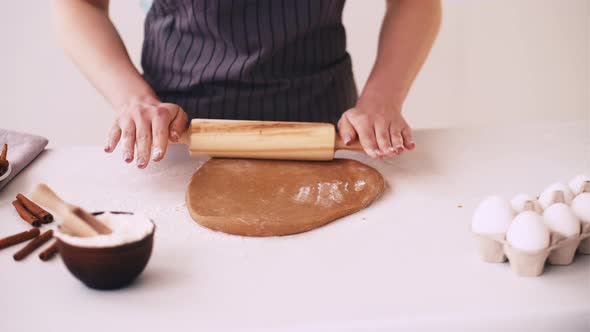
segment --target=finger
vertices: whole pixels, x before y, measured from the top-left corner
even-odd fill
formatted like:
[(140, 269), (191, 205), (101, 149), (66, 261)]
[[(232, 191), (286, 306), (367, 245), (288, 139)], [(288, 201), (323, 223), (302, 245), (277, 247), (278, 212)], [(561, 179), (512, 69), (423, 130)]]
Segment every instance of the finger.
[(403, 138), (404, 146), (409, 150), (413, 150), (415, 147), (415, 143), (413, 139), (412, 132), (411, 128), (407, 127), (405, 127), (402, 131), (401, 133)]
[(134, 122), (130, 120), (125, 120), (121, 122), (122, 134), (122, 155), (125, 162), (129, 163), (133, 161), (136, 132), (136, 130)]
[(108, 153), (113, 152), (120, 140), (122, 132), (118, 122), (115, 122), (112, 127), (109, 134), (108, 139), (107, 145), (105, 146), (104, 151)]
[(391, 143), (394, 150), (396, 154), (400, 154), (404, 152), (403, 138), (400, 132), (397, 128), (393, 127), (390, 128), (390, 133)]
[(176, 108), (176, 112), (171, 123), (170, 122), (169, 131), (170, 140), (177, 143), (181, 136), (186, 129), (188, 119), (187, 115), (182, 108), (176, 105), (170, 104), (166, 104)]
[(389, 125), (381, 123), (375, 123), (375, 133), (378, 146), (383, 156), (390, 158), (396, 154), (392, 144), (390, 136)]
[(139, 122), (136, 123), (137, 128), (136, 135), (137, 159), (136, 163), (138, 168), (143, 169), (148, 165), (150, 157), (152, 144), (152, 131), (151, 124), (147, 119), (142, 118)]
[(153, 144), (151, 154), (151, 161), (158, 161), (162, 160), (165, 154), (167, 148), (169, 136), (170, 112), (165, 108), (161, 107), (156, 110), (156, 114), (152, 122), (152, 136)]
[(370, 157), (378, 159), (381, 157), (381, 153), (376, 142), (374, 127), (370, 125), (367, 120), (363, 120), (355, 121), (354, 118), (351, 122), (355, 129), (359, 138), (360, 143), (364, 150)]
[(337, 125), (338, 127), (339, 134), (343, 142), (347, 145), (356, 139), (356, 132), (353, 126), (348, 119), (347, 115), (346, 114), (348, 113), (343, 113)]

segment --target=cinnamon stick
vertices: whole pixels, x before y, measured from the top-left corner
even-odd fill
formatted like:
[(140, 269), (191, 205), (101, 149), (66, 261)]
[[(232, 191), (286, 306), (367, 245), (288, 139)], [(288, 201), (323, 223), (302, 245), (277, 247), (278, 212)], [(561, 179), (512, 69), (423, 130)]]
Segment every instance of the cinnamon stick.
[(53, 230), (47, 230), (42, 234), (29, 242), (26, 246), (13, 255), (14, 260), (19, 261), (26, 257), (35, 250), (48, 241), (53, 237)]
[(25, 208), (45, 224), (51, 223), (53, 220), (53, 216), (48, 212), (32, 201), (23, 195), (19, 193), (16, 198)]
[(0, 175), (2, 174), (8, 169), (9, 163), (7, 160), (0, 160)]
[(38, 228), (34, 228), (27, 231), (22, 232), (2, 239), (0, 239), (0, 249), (3, 249), (8, 247), (31, 239), (36, 237), (40, 235), (40, 231)]
[(7, 159), (8, 146), (7, 144), (3, 144), (1, 153), (0, 154), (0, 161), (6, 161)]
[(55, 240), (49, 247), (39, 254), (39, 256), (42, 261), (47, 261), (49, 260), (57, 254), (58, 250), (57, 244), (57, 240)]
[(12, 202), (12, 203), (20, 217), (25, 221), (35, 227), (40, 227), (42, 223), (42, 221), (25, 208), (18, 200), (16, 200)]

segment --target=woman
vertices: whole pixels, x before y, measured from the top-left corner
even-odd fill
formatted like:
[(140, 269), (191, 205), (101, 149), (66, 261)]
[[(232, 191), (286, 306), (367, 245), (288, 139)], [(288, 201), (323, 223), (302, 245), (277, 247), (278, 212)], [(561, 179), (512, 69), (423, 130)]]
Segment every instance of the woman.
[(86, 76), (111, 104), (118, 114), (110, 132), (105, 151), (112, 152), (121, 140), (124, 161), (132, 163), (135, 153), (138, 168), (145, 168), (151, 160), (158, 161), (165, 157), (168, 140), (177, 141), (185, 129), (189, 118), (218, 118), (259, 120), (336, 122), (342, 139), (348, 143), (358, 139), (368, 155), (374, 158), (388, 158), (415, 148), (410, 128), (401, 113), (403, 102), (414, 79), (428, 54), (439, 28), (441, 16), (440, 0), (388, 0), (380, 34), (378, 52), (370, 77), (358, 98), (346, 45), (341, 16), (345, 0), (154, 0), (146, 18), (142, 57), (143, 75), (134, 67), (118, 34), (108, 15), (109, 0), (54, 0), (57, 33), (61, 44)]

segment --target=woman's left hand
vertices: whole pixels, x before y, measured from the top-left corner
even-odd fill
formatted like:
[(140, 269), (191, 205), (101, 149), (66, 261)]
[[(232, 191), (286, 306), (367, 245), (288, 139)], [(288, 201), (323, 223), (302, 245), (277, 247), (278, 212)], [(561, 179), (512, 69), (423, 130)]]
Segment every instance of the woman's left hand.
[(412, 150), (416, 147), (412, 137), (411, 129), (401, 113), (401, 107), (389, 105), (370, 98), (361, 98), (355, 107), (343, 113), (338, 123), (338, 130), (344, 142), (348, 144), (358, 138), (365, 152), (371, 157), (376, 159), (391, 158), (402, 153), (406, 150)]

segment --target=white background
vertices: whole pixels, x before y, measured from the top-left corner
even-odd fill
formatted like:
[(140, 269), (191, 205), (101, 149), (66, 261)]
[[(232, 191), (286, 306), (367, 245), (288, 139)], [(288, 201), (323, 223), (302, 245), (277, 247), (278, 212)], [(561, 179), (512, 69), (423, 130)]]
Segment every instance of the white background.
[[(590, 121), (590, 0), (448, 0), (443, 2), (443, 26), (432, 53), (411, 92), (403, 111), (414, 128), (478, 126), (533, 121), (554, 121), (560, 119)], [(94, 90), (58, 48), (52, 31), (50, 1), (24, 0), (3, 2), (0, 15), (0, 127), (43, 135), (49, 138), (53, 147), (77, 144), (102, 144), (113, 117), (109, 106)], [(343, 18), (348, 32), (349, 50), (352, 55), (357, 83), (362, 86), (370, 70), (375, 54), (377, 37), (384, 6), (383, 0), (348, 0)], [(112, 0), (112, 17), (118, 27), (135, 63), (139, 63), (144, 15), (137, 0)]]

